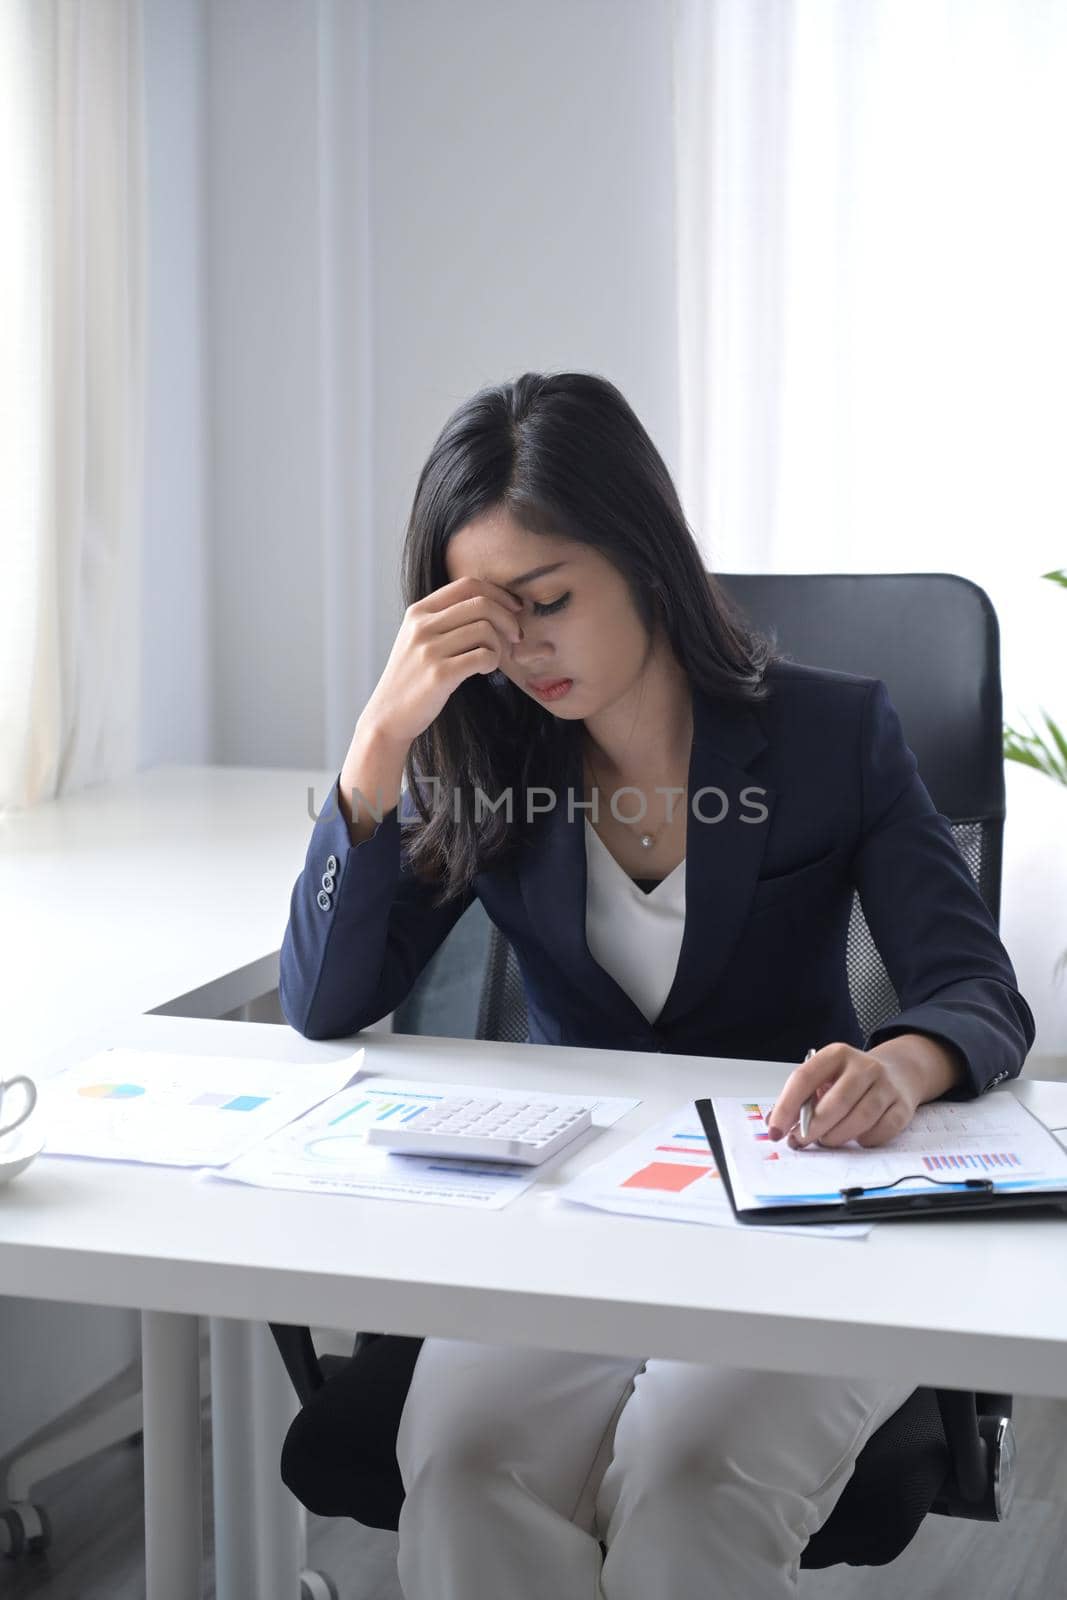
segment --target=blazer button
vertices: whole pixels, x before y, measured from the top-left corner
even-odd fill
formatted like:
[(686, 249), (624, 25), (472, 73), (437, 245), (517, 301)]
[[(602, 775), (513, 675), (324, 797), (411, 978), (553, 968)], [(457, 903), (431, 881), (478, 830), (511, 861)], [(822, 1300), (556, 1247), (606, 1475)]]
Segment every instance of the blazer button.
[(335, 884), (334, 878), (328, 870), (322, 877), (321, 882), (322, 889), (330, 893), (334, 890)]
[(317, 902), (320, 908), (324, 911), (329, 910), (332, 904), (331, 896), (322, 888), (317, 895)]
[(325, 871), (332, 876), (337, 872), (338, 862), (336, 856), (332, 854), (328, 858), (325, 867)]

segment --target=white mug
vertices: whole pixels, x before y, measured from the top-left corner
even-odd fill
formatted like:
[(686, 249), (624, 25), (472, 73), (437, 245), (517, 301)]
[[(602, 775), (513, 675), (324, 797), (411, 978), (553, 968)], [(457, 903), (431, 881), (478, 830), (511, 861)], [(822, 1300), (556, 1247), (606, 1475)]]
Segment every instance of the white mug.
[[(12, 1133), (25, 1122), (34, 1110), (37, 1099), (37, 1088), (29, 1077), (21, 1075), (5, 1080), (0, 1079), (0, 1141)], [(13, 1121), (3, 1122), (3, 1109), (7, 1091), (18, 1086), (24, 1091), (25, 1105)]]

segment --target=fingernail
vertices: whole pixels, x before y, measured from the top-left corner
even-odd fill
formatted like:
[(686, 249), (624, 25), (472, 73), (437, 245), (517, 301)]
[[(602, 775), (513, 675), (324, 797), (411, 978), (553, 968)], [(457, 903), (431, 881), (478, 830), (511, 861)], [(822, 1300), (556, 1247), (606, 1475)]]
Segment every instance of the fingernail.
[(769, 1137), (774, 1141), (780, 1140), (783, 1136), (784, 1130), (776, 1126), (768, 1124)]

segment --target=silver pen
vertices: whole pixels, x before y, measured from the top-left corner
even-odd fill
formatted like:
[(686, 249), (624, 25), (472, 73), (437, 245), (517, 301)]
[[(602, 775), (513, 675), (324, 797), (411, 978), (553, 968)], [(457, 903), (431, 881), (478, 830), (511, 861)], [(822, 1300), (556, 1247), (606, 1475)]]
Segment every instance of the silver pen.
[[(816, 1097), (814, 1093), (801, 1105), (799, 1116), (799, 1135), (802, 1140), (809, 1138), (811, 1119), (816, 1105)], [(811, 1047), (804, 1058), (805, 1062), (817, 1053), (816, 1047)]]

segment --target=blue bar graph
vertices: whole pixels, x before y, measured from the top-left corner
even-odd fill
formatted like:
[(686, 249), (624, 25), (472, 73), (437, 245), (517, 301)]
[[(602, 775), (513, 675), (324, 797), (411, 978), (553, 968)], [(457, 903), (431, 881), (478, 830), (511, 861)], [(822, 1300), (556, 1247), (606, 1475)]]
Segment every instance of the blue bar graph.
[(336, 1125), (364, 1108), (370, 1102), (364, 1099), (341, 1114), (337, 1117), (331, 1120), (330, 1126)]

